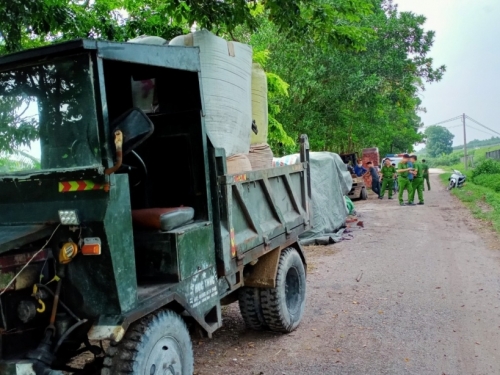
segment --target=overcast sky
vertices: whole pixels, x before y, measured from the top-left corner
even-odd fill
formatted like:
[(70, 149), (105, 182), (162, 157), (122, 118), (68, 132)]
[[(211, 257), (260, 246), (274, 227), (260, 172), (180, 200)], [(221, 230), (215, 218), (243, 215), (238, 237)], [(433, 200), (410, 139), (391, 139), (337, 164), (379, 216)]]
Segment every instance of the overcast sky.
[[(425, 125), (431, 125), (465, 113), (482, 124), (500, 133), (500, 0), (394, 0), (399, 6), (399, 11), (409, 11), (426, 16), (425, 30), (435, 30), (436, 35), (434, 46), (430, 54), (437, 66), (446, 65), (447, 70), (442, 81), (428, 85), (422, 95), (423, 105), (428, 111), (420, 115)], [(467, 142), (476, 139), (487, 139), (496, 134), (470, 122), (470, 126), (478, 129), (467, 128)], [(461, 125), (460, 120), (442, 125), (450, 127), (450, 131), (455, 134), (454, 145), (463, 145), (463, 129), (453, 125)]]

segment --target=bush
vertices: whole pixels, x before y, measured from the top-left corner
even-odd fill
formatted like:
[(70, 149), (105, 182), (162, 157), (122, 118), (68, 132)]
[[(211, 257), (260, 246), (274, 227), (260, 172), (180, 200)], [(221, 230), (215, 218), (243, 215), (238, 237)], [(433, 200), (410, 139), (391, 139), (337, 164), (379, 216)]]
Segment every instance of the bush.
[(472, 174), (473, 179), (477, 177), (477, 176), (486, 175), (500, 174), (500, 162), (496, 161), (492, 159), (486, 159), (477, 165)]
[[(426, 159), (428, 164), (430, 167), (447, 166), (451, 166), (460, 163), (460, 157), (461, 157), (459, 153), (452, 153), (452, 154), (440, 156), (435, 158), (426, 157), (422, 157), (419, 159)], [(463, 152), (462, 155), (463, 157)]]
[(497, 174), (483, 174), (475, 176), (472, 180), (474, 184), (489, 188), (495, 191), (500, 193), (500, 173), (495, 173)]

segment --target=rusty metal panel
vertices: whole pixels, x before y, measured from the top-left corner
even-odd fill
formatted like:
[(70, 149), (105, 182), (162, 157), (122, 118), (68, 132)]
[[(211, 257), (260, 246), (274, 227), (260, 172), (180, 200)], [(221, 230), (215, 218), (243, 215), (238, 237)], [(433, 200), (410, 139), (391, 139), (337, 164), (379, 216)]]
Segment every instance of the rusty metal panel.
[(245, 278), (244, 285), (249, 287), (270, 288), (276, 288), (276, 275), (280, 256), (281, 252), (281, 247), (279, 247), (266, 254), (259, 258), (257, 262), (253, 267), (250, 275)]

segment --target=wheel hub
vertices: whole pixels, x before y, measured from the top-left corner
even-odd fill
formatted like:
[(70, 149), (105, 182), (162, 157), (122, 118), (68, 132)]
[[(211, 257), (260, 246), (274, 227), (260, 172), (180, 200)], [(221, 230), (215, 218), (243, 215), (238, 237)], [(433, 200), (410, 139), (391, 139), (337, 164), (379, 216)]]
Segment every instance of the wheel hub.
[(288, 310), (291, 315), (295, 315), (300, 308), (301, 299), (300, 296), (300, 288), (301, 288), (299, 275), (296, 268), (293, 267), (288, 270), (286, 277), (285, 284), (285, 289), (286, 303)]
[(159, 340), (158, 340), (151, 351), (145, 367), (144, 375), (183, 375), (182, 370), (182, 362), (181, 351), (178, 343), (173, 337), (163, 337)]

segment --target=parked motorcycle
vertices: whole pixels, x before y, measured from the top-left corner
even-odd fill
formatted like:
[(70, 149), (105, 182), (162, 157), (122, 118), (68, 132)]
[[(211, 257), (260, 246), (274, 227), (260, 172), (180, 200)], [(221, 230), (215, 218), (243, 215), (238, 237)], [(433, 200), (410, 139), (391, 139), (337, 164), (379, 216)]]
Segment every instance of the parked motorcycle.
[(455, 169), (449, 179), (449, 184), (446, 190), (450, 190), (454, 188), (461, 188), (465, 182), (466, 178), (466, 176), (459, 171)]

